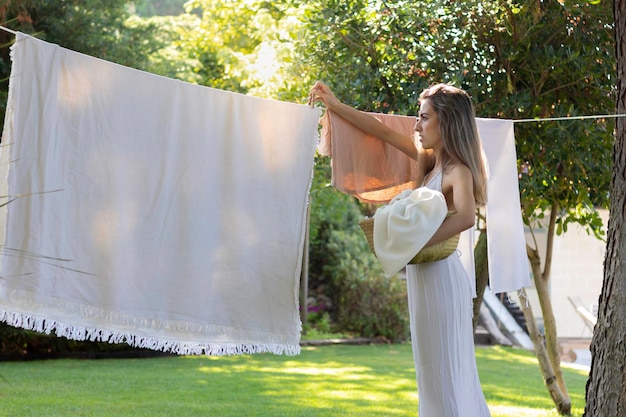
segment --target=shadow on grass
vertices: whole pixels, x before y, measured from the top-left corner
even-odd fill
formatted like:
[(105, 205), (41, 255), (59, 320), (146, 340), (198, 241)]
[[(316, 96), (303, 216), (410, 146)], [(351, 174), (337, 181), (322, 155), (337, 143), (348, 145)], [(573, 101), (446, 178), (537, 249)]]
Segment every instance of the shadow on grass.
[[(406, 355), (406, 347), (389, 345), (383, 346), (335, 347), (305, 348), (300, 356), (294, 358), (267, 356), (236, 357), (230, 358), (203, 358), (191, 357), (186, 359), (199, 363), (196, 369), (201, 377), (200, 382), (211, 386), (219, 383), (224, 388), (220, 395), (228, 395), (230, 384), (242, 384), (246, 386), (247, 400), (270, 415), (270, 409), (277, 415), (346, 415), (415, 416), (417, 408), (417, 394), (412, 359)], [(240, 396), (238, 400), (246, 400)]]
[[(476, 354), (483, 391), (488, 403), (504, 406), (514, 406), (540, 410), (549, 410), (555, 407), (544, 383), (537, 360), (533, 353), (518, 348), (490, 347), (477, 350)], [(574, 414), (583, 412), (585, 402), (585, 387), (588, 376), (588, 372), (563, 366), (564, 379), (571, 398)]]
[[(410, 344), (391, 345), (307, 347), (296, 357), (264, 355), (221, 357), (168, 357), (147, 359), (65, 360), (0, 363), (0, 397), (2, 401), (0, 416), (47, 416), (184, 417), (229, 416), (264, 417), (292, 416), (297, 417), (378, 417), (413, 416), (417, 414), (418, 398)], [(549, 416), (553, 405), (541, 377), (533, 354), (519, 349), (497, 348), (477, 348), (478, 367), (485, 395), (495, 417), (524, 415)], [(587, 373), (565, 369), (566, 379), (575, 407), (584, 407), (584, 387)]]

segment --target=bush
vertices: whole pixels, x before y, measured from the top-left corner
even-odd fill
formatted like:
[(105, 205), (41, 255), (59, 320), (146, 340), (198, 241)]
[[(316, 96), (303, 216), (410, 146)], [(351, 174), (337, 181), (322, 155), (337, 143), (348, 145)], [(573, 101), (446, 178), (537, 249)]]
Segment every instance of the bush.
[(325, 272), (332, 277), (333, 284), (335, 323), (339, 330), (356, 333), (363, 337), (383, 337), (393, 342), (408, 340), (409, 324), (406, 286), (405, 281), (396, 276), (389, 278), (385, 277), (379, 263), (371, 252), (360, 230), (349, 229), (345, 231), (335, 230), (328, 243), (329, 257), (324, 267)]
[(146, 350), (131, 347), (126, 344), (113, 344), (106, 342), (74, 341), (63, 337), (58, 337), (53, 333), (47, 334), (21, 329), (0, 322), (0, 360), (19, 360), (42, 359), (64, 357), (105, 357), (115, 353), (127, 355), (137, 354)]
[(310, 320), (304, 329), (312, 329), (342, 333), (351, 333), (364, 337), (384, 337), (391, 341), (399, 341), (408, 339), (408, 313), (406, 287), (404, 282), (396, 277), (389, 279), (385, 277), (378, 262), (372, 253), (358, 224), (364, 213), (370, 214), (375, 208), (359, 203), (355, 198), (342, 193), (331, 186), (330, 159), (317, 156), (315, 168), (315, 175), (311, 191), (311, 207), (309, 265), (309, 284), (310, 304), (316, 310), (309, 310)]

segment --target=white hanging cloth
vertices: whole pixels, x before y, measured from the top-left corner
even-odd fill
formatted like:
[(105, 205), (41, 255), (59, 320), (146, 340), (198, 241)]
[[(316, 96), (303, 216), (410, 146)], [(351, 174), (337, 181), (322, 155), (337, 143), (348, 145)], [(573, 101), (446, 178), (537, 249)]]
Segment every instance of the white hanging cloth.
[(320, 112), (307, 106), (246, 96), (195, 85), (142, 72), (71, 51), (19, 33), (11, 52), (13, 63), (4, 134), (0, 180), (3, 196), (19, 196), (2, 209), (0, 220), (0, 319), (10, 324), (80, 340), (102, 340), (179, 353), (216, 355), (267, 352), (292, 355), (299, 353), (300, 329), (298, 291), (306, 223), (306, 208), (312, 172)]

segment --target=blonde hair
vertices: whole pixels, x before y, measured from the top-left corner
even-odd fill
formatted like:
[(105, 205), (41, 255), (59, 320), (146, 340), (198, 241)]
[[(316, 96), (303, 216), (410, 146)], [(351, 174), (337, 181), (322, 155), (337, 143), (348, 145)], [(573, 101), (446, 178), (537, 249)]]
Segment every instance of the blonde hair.
[(423, 91), (420, 95), (420, 102), (428, 99), (439, 119), (439, 126), (443, 144), (443, 150), (448, 158), (460, 161), (468, 167), (472, 175), (473, 181), (473, 191), (476, 204), (480, 206), (485, 205), (487, 201), (487, 173), (484, 154), (476, 123), (474, 108), (470, 97), (464, 90), (445, 84), (436, 84)]

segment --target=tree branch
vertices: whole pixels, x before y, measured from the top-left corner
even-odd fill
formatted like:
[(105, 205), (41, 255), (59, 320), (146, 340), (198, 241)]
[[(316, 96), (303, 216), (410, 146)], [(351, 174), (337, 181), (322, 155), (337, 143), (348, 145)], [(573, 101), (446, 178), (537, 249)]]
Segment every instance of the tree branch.
[(553, 249), (554, 243), (556, 223), (557, 214), (558, 214), (559, 205), (558, 201), (554, 201), (552, 204), (549, 221), (547, 236), (545, 259), (544, 267), (541, 276), (545, 283), (549, 280), (551, 271), (551, 267), (553, 256)]

